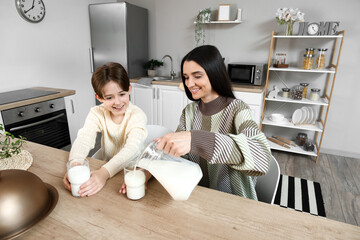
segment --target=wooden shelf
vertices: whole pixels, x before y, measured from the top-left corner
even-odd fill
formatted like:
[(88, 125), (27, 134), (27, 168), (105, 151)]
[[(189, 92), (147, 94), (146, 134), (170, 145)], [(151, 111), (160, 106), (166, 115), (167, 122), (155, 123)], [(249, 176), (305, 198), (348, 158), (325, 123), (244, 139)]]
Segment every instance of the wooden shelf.
[(314, 144), (314, 151), (305, 151), (302, 147), (298, 146), (290, 146), (290, 149), (284, 147), (277, 144), (273, 142), (269, 141), (270, 147), (272, 149), (277, 150), (294, 153), (306, 155), (312, 156), (316, 157), (318, 153), (317, 150), (316, 146)]
[(263, 118), (262, 124), (265, 125), (280, 127), (289, 128), (303, 130), (319, 132), (321, 132), (323, 131), (323, 127), (322, 123), (318, 121), (313, 125), (309, 124), (297, 125), (293, 124), (290, 119), (285, 118), (281, 123), (277, 123), (270, 120), (269, 120), (268, 116), (267, 116)]
[(307, 99), (298, 100), (294, 100), (290, 98), (286, 98), (279, 96), (276, 97), (278, 98), (270, 98), (266, 97), (266, 101), (284, 102), (291, 103), (303, 104), (314, 105), (327, 106), (328, 104), (328, 99), (326, 98), (322, 98), (318, 101), (315, 101)]
[(304, 39), (330, 39), (343, 38), (343, 34), (341, 33), (337, 35), (332, 35), (316, 36), (300, 36), (294, 35), (290, 36), (280, 35), (274, 35), (274, 38), (286, 38), (291, 39), (291, 38), (295, 39), (293, 38)]
[(270, 67), (269, 70), (271, 71), (275, 71), (292, 72), (301, 72), (318, 73), (335, 73), (335, 69), (334, 68), (318, 69), (305, 70), (305, 69), (293, 67), (283, 68)]

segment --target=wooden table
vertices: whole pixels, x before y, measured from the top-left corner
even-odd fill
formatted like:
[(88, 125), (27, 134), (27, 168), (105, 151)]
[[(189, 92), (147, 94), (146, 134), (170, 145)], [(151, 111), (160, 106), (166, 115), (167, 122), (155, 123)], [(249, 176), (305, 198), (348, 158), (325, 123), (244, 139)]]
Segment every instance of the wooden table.
[[(20, 236), (18, 239), (145, 239), (258, 239), (360, 239), (360, 227), (343, 223), (320, 217), (251, 200), (201, 187), (196, 187), (189, 199), (185, 201), (174, 201), (162, 186), (154, 179), (149, 182), (146, 195), (143, 199), (136, 201), (129, 200), (118, 192), (122, 184), (122, 173), (118, 174), (107, 182), (104, 188), (96, 195), (86, 198), (73, 198), (71, 193), (63, 188), (62, 179), (66, 170), (65, 164), (68, 157), (68, 152), (28, 142), (24, 147), (32, 154), (34, 161), (29, 170), (39, 176), (43, 181), (52, 185), (56, 188), (59, 194), (59, 199), (57, 205), (51, 214), (28, 232)], [(105, 162), (91, 159), (90, 164), (92, 170), (100, 167)]]

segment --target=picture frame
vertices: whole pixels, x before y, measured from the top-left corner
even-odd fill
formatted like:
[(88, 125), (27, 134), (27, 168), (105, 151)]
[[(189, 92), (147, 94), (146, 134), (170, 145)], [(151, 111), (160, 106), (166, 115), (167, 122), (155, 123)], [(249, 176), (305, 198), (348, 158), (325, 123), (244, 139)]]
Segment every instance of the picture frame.
[(218, 21), (230, 21), (230, 8), (231, 4), (219, 4), (218, 13)]

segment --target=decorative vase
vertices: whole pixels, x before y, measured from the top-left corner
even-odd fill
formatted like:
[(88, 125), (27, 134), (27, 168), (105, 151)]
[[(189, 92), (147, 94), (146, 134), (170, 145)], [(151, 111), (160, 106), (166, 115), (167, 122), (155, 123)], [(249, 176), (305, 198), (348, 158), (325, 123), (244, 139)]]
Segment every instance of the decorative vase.
[(151, 77), (155, 77), (156, 73), (156, 70), (154, 70), (148, 69), (147, 72), (148, 76)]
[(293, 28), (294, 22), (288, 22), (286, 25), (285, 35), (288, 36), (292, 36), (293, 34)]

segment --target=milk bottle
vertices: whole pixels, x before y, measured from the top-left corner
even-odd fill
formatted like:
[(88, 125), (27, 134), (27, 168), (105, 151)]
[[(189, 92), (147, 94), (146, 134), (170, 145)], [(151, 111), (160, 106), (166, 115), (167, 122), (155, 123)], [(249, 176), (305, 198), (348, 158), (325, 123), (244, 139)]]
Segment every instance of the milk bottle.
[(151, 143), (144, 151), (138, 160), (138, 166), (147, 170), (157, 179), (168, 192), (174, 200), (187, 200), (191, 193), (202, 177), (202, 172), (198, 164), (192, 162), (182, 158), (176, 158), (166, 154), (163, 154), (163, 152), (156, 149), (156, 143)]

